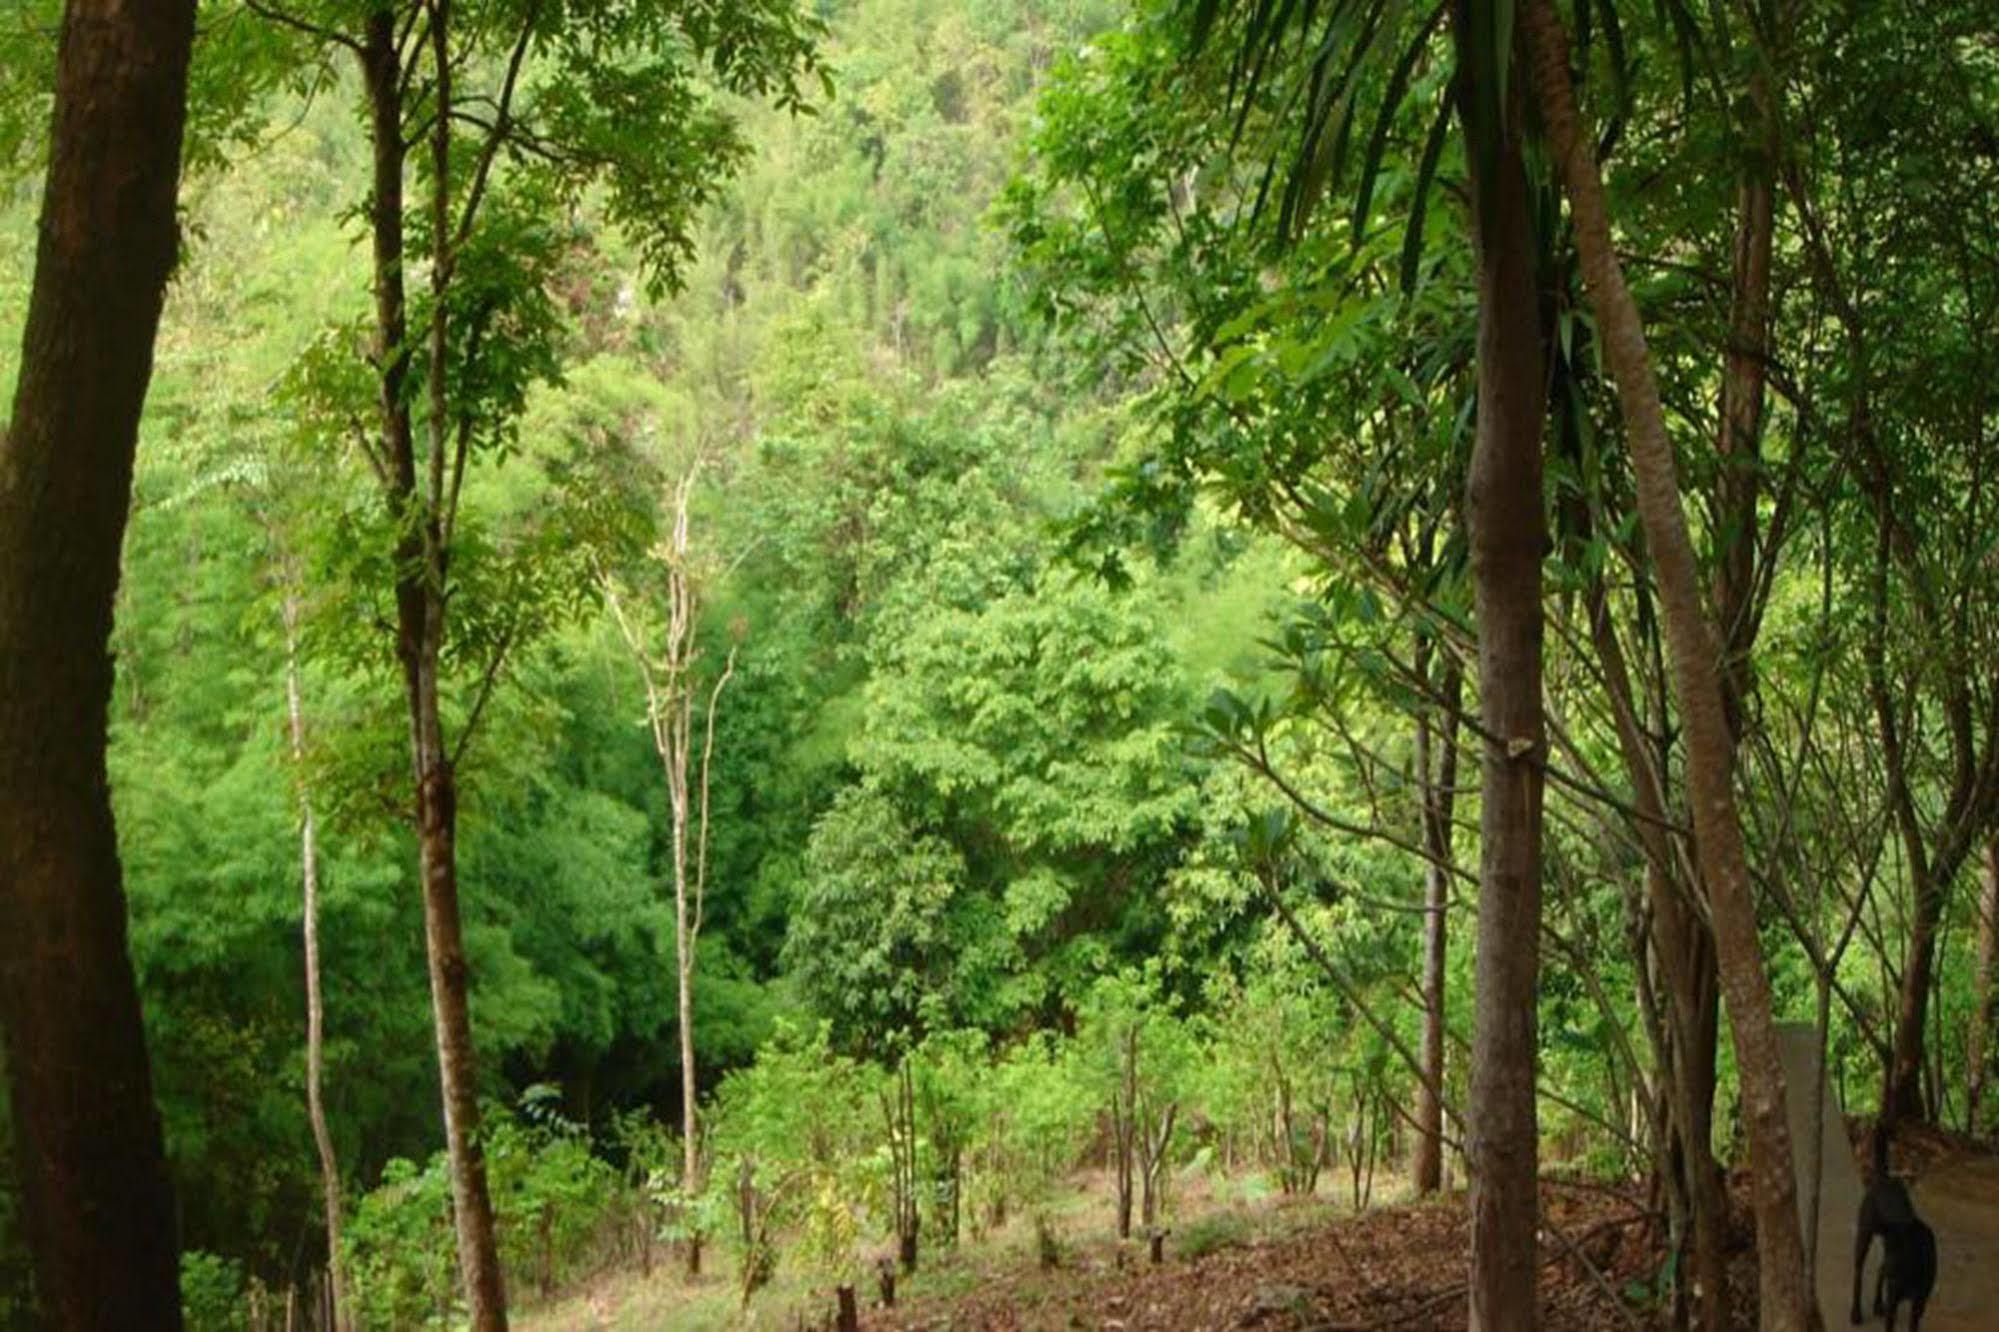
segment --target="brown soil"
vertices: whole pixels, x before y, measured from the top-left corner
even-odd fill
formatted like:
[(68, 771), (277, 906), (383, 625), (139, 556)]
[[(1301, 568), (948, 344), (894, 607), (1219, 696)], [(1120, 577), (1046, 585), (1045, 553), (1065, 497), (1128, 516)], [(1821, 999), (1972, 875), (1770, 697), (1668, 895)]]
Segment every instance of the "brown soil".
[[(1465, 1327), (1469, 1240), (1462, 1194), (1333, 1219), (1304, 1218), (1292, 1233), (1220, 1247), (1196, 1257), (1181, 1256), (1169, 1239), (1165, 1264), (1149, 1267), (1142, 1244), (1073, 1254), (1053, 1273), (1018, 1265), (987, 1271), (975, 1292), (871, 1312), (862, 1325), (915, 1332), (968, 1332), (973, 1329), (1099, 1329), (1106, 1332), (1257, 1328), (1261, 1332), (1422, 1332)], [(1540, 1326), (1548, 1332), (1598, 1332), (1658, 1326), (1657, 1312), (1645, 1298), (1662, 1268), (1662, 1238), (1640, 1192), (1601, 1184), (1544, 1180), (1541, 1200), (1543, 1221)], [(1894, 1165), (1939, 1236), (1940, 1273), (1923, 1332), (1990, 1332), (1999, 1325), (1999, 1158), (1990, 1145), (1918, 1128), (1897, 1137)], [(1731, 1307), (1739, 1330), (1755, 1324), (1755, 1254), (1748, 1221), (1745, 1177), (1732, 1180)], [(1844, 1281), (1849, 1280), (1851, 1220), (1842, 1214), (1831, 1225), (1843, 1241), (1822, 1257)], [(1844, 1303), (1825, 1310), (1829, 1327), (1847, 1324)]]
[[(1112, 1255), (1089, 1255), (1052, 1274), (1030, 1269), (996, 1272), (974, 1293), (875, 1313), (864, 1326), (940, 1332), (944, 1329), (1102, 1329), (1106, 1332), (1142, 1332), (1149, 1329), (1259, 1329), (1263, 1332), (1459, 1329), (1465, 1326), (1468, 1243), (1465, 1201), (1462, 1195), (1334, 1220), (1290, 1236), (1223, 1247), (1191, 1259), (1177, 1256), (1169, 1239), (1167, 1262), (1155, 1268), (1145, 1264), (1143, 1246), (1133, 1246), (1122, 1270)], [(1594, 1332), (1645, 1323), (1623, 1298), (1628, 1287), (1643, 1287), (1656, 1275), (1658, 1263), (1643, 1198), (1611, 1187), (1544, 1181), (1540, 1326), (1550, 1332)]]
[[(862, 1328), (923, 1332), (1030, 1329), (1153, 1332), (1186, 1329), (1252, 1329), (1258, 1332), (1422, 1332), (1465, 1327), (1468, 1238), (1464, 1195), (1350, 1214), (1326, 1202), (1219, 1206), (1190, 1182), (1182, 1213), (1194, 1219), (1167, 1240), (1163, 1265), (1148, 1264), (1143, 1241), (1123, 1246), (1088, 1238), (1108, 1231), (1108, 1209), (1070, 1208), (1059, 1220), (1069, 1230), (1056, 1269), (1040, 1270), (1024, 1233), (931, 1259), (899, 1309), (863, 1308)], [(1662, 1237), (1641, 1190), (1587, 1181), (1543, 1180), (1539, 1326), (1546, 1332), (1613, 1332), (1661, 1325), (1649, 1298), (1663, 1264)], [(1912, 1181), (1916, 1206), (1938, 1232), (1940, 1274), (1923, 1332), (1994, 1332), (1999, 1318), (1999, 1155), (1992, 1146), (1929, 1130), (1909, 1129), (1896, 1136), (1894, 1170)], [(692, 1303), (680, 1287), (650, 1282), (596, 1292), (562, 1316), (544, 1315), (536, 1327), (621, 1329), (823, 1326), (831, 1309), (830, 1292), (808, 1289), (742, 1313), (726, 1281)], [(1755, 1327), (1756, 1259), (1746, 1203), (1746, 1177), (1731, 1179), (1730, 1283), (1736, 1332)], [(1821, 1252), (1825, 1274), (1838, 1292), (1849, 1291), (1854, 1198), (1830, 1196)], [(1825, 1308), (1828, 1328), (1846, 1326), (1845, 1295)], [(1099, 1181), (1076, 1198), (1102, 1198)], [(871, 1281), (860, 1291), (865, 1307), (875, 1293)], [(1867, 1124), (1847, 1125), (1857, 1141)]]

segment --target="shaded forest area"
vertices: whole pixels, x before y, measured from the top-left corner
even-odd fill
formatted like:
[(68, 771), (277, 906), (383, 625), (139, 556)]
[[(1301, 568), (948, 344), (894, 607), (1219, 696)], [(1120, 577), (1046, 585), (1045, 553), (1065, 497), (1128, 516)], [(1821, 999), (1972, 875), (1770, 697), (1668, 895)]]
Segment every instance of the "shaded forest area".
[[(1057, 1316), (1154, 1326), (1823, 1327), (1815, 1189), (1800, 1121), (1893, 1135), (1904, 1167), (1968, 1159), (1993, 1132), (1999, 888), (1999, 18), (1985, 2), (1281, 0), (22, 0), (0, 23), (0, 383), (13, 385), (0, 474), (0, 1327), (209, 1329), (1044, 1324)], [(1782, 1025), (1811, 1029), (1833, 1098), (1784, 1077)]]

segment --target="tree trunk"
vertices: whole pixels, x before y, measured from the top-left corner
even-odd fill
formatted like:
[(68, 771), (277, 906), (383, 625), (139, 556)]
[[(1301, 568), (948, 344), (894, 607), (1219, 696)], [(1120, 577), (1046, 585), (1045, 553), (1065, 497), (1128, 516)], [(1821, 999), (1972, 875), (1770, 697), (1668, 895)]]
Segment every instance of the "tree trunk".
[(1880, 1105), (1880, 1122), (1891, 1127), (1902, 1116), (1924, 1117), (1921, 1066), (1936, 933), (1943, 905), (1943, 884), (1929, 856), (1912, 791), (1897, 704), (1886, 666), (1894, 522), (1892, 481), (1884, 462), (1877, 453), (1873, 474), (1877, 542), (1869, 580), (1870, 616), (1863, 650), (1870, 699), (1876, 719), (1890, 802), (1902, 844), (1913, 910), (1889, 1059)]
[(176, 204), (195, 6), (191, 0), (70, 0), (63, 17), (37, 258), (10, 427), (0, 442), (0, 1015), (26, 1235), (43, 1320), (62, 1329), (180, 1328), (174, 1210), (126, 932), (126, 907), (106, 771), (106, 727), (113, 672), (109, 643), (138, 430), (165, 290), (177, 253)]
[(1923, 875), (1912, 884), (1915, 901), (1910, 936), (1905, 957), (1893, 1043), (1890, 1082), (1883, 1113), (1891, 1121), (1906, 1116), (1928, 1120), (1931, 1110), (1923, 1089), (1923, 1053), (1929, 1003), (1935, 977), (1934, 967), (1937, 936), (1945, 898), (1944, 885)]
[(1142, 1195), (1140, 1218), (1143, 1226), (1149, 1233), (1157, 1228), (1160, 1216), (1166, 1155), (1170, 1143), (1177, 1114), (1177, 1102), (1168, 1104), (1163, 1114), (1158, 1116), (1157, 1131), (1152, 1126), (1153, 1112), (1148, 1112), (1136, 1118), (1141, 1145), (1140, 1163)]
[(303, 774), (304, 733), (297, 637), (299, 607), (295, 595), (287, 594), (283, 604), (286, 656), (286, 684), (289, 738), (296, 779), (301, 825), (302, 920), (307, 1022), (306, 1096), (309, 1122), (320, 1164), (327, 1246), (327, 1297), (330, 1328), (344, 1328), (348, 1310), (343, 1279), (340, 1240), (340, 1179), (335, 1151), (325, 1115), (323, 1099), (323, 1008), (319, 943), (319, 885), (315, 816)]
[[(406, 389), (410, 363), (404, 266), (402, 75), (393, 11), (379, 8), (369, 14), (361, 59), (368, 92), (374, 170), (371, 213), (376, 311), (374, 362), (378, 377), (382, 459), (386, 460), (386, 500), (402, 534), (396, 549), (397, 650), (409, 712), (426, 948), (461, 1280), (474, 1332), (505, 1332), (507, 1317), (496, 1229), (480, 1145), (475, 1051), (470, 1028), (468, 963), (464, 952), (455, 851), (457, 788), (441, 717), (439, 665), (444, 639), (446, 575), (435, 473), (442, 467), (445, 355), (442, 313), (432, 320), (428, 379), (433, 477), (430, 503), (418, 485), (413, 432)], [(433, 234), (448, 232), (448, 117), (438, 116), (434, 136)], [(445, 71), (446, 14), (442, 7), (432, 15), (431, 37), (439, 71)], [(432, 265), (434, 286), (448, 280), (448, 255), (438, 255)], [(433, 93), (441, 105), (450, 106), (447, 84)]]
[(1999, 839), (1985, 845), (1982, 888), (1979, 907), (1977, 957), (1967, 1049), (1967, 1095), (1966, 1132), (1977, 1134), (1980, 1128), (1980, 1109), (1987, 1080), (1988, 1040), (1993, 1016), (1995, 965), (1999, 963)]
[(1128, 1127), (1116, 1108), (1114, 1095), (1113, 1122), (1116, 1232), (1119, 1239), (1129, 1239), (1131, 1232), (1133, 1204), (1134, 1199), (1132, 1157)]
[[(683, 1118), (683, 1208), (691, 1214), (699, 1181), (699, 1151), (695, 1047), (693, 1033), (693, 936), (690, 926), (684, 859), (685, 825), (684, 805), (678, 805), (675, 812), (674, 847), (676, 878), (675, 915), (677, 994)], [(687, 1228), (686, 1264), (689, 1277), (701, 1274), (701, 1239), (690, 1224)]]
[(1425, 936), (1422, 986), (1424, 1018), (1421, 1048), (1422, 1074), (1418, 1089), (1413, 1177), (1418, 1194), (1436, 1193), (1441, 1184), (1446, 1001), (1447, 919), (1458, 747), (1456, 710), (1461, 702), (1462, 670), (1454, 656), (1444, 663), (1440, 709), (1418, 721), (1417, 764), (1424, 784), (1423, 834), (1429, 863), (1426, 869)]
[(1113, 1090), (1111, 1105), (1116, 1196), (1117, 1237), (1121, 1240), (1130, 1239), (1134, 1196), (1134, 1163), (1137, 1152), (1138, 1125), (1136, 1079), (1136, 1033), (1131, 1033), (1120, 1041), (1120, 1088)]
[(899, 1259), (904, 1275), (914, 1275), (919, 1261), (920, 1216), (917, 1175), (917, 1143), (913, 1073), (909, 1056), (905, 1055), (898, 1067), (892, 1085), (884, 1094), (884, 1106), (891, 1152), (893, 1179), (892, 1198)]
[[(1761, 69), (1752, 75), (1752, 97), (1763, 141), (1749, 151), (1738, 193), (1737, 225), (1732, 262), (1732, 305), (1721, 387), (1716, 506), (1719, 546), (1713, 594), (1721, 654), (1719, 674), (1733, 760), (1747, 727), (1749, 699), (1755, 683), (1750, 658), (1761, 622), (1757, 593), (1761, 447), (1770, 338), (1770, 279), (1776, 201), (1769, 169), (1777, 132), (1768, 77)], [(1678, 1132), (1693, 1204), (1696, 1291), (1705, 1327), (1728, 1325), (1725, 1240), (1726, 1198), (1722, 1172), (1712, 1152), (1712, 1116), (1717, 1077), (1718, 979), (1712, 935), (1698, 915), (1676, 908), (1682, 994), (1674, 996), (1689, 1009), (1684, 1022), (1676, 1025), (1680, 1088)]]
[(1645, 855), (1645, 890), (1651, 913), (1652, 948), (1667, 994), (1667, 1059), (1663, 1070), (1672, 1116), (1673, 1151), (1662, 1166), (1673, 1171), (1683, 1186), (1693, 1231), (1695, 1292), (1702, 1327), (1728, 1327), (1725, 1238), (1726, 1202), (1721, 1172), (1711, 1150), (1716, 1037), (1710, 949), (1704, 927), (1684, 903), (1668, 828), (1663, 782), (1669, 755), (1649, 744), (1637, 707), (1624, 652), (1612, 621), (1601, 576), (1591, 585), (1589, 610), (1591, 630), (1623, 757), (1632, 784), (1636, 834)]
[[(455, 847), (456, 821), (456, 778), (443, 745), (438, 706), (435, 640), (420, 647), (411, 677), (420, 874), (422, 880), (426, 946), (460, 1267), (474, 1332), (504, 1332), (507, 1314), (495, 1219), (487, 1185), (481, 1142), (475, 1053), (469, 1012), (469, 969), (463, 944)], [(435, 598), (424, 598), (432, 626), (441, 629), (442, 608)]]
[[(664, 653), (656, 662), (640, 622), (627, 617), (614, 578), (603, 578), (606, 600), (638, 668), (647, 698), (649, 726), (668, 789), (675, 920), (676, 976), (682, 1107), (683, 1168), (681, 1192), (688, 1208), (701, 1186), (696, 1052), (693, 1033), (696, 950), (704, 912), (710, 820), (710, 781), (718, 704), (735, 670), (736, 650), (733, 646), (707, 697), (698, 772), (693, 763), (695, 669), (699, 655), (695, 639), (701, 590), (691, 566), (690, 515), (692, 494), (704, 464), (698, 458), (676, 482), (670, 500), (673, 526), (665, 551), (667, 598)], [(703, 1238), (689, 1227), (686, 1253), (689, 1276), (699, 1276)], [(690, 870), (690, 832), (694, 843)]]
[(1711, 897), (1720, 979), (1729, 1001), (1750, 1149), (1758, 1236), (1761, 1323), (1767, 1329), (1814, 1329), (1823, 1327), (1806, 1276), (1784, 1086), (1768, 979), (1763, 968), (1747, 854), (1733, 790), (1733, 754), (1715, 638), (1704, 614), (1694, 554), (1679, 496), (1676, 465), (1639, 315), (1612, 245), (1607, 206), (1592, 146), (1580, 127), (1570, 79), (1568, 41), (1547, 0), (1532, 0), (1520, 20), (1532, 55), (1532, 80), (1570, 205), (1579, 257), (1606, 363), (1615, 382), (1629, 438), (1643, 532), (1653, 561), (1664, 614), (1673, 680), (1688, 747), (1688, 782), (1700, 864)]
[[(652, 700), (656, 746), (666, 769), (671, 820), (671, 847), (674, 889), (678, 1033), (681, 1070), (683, 1162), (682, 1189), (684, 1210), (691, 1215), (694, 1196), (699, 1187), (699, 1141), (697, 1073), (693, 1032), (694, 926), (690, 916), (688, 861), (689, 798), (688, 785), (690, 711), (686, 670), (691, 660), (693, 605), (683, 566), (687, 536), (687, 491), (682, 486), (676, 515), (674, 561), (669, 573), (670, 607), (665, 715), (659, 715), (662, 700), (648, 678), (648, 692)], [(698, 1276), (700, 1268), (700, 1239), (688, 1225), (687, 1275)]]
[(1480, 888), (1477, 924), (1476, 999), (1466, 1130), (1472, 1227), (1469, 1323), (1474, 1332), (1532, 1329), (1536, 1314), (1538, 1162), (1536, 995), (1540, 938), (1543, 759), (1541, 562), (1547, 540), (1542, 491), (1542, 431), (1545, 414), (1544, 358), (1534, 231), (1516, 107), (1491, 86), (1492, 68), (1478, 50), (1473, 6), (1461, 0), (1456, 12), (1460, 112), (1470, 149), (1478, 291), (1477, 418), (1467, 497), (1479, 654), (1479, 699), (1483, 730)]
[[(1766, 162), (1753, 162), (1746, 170), (1740, 187), (1733, 267), (1730, 333), (1724, 357), (1715, 505), (1719, 545), (1714, 587), (1715, 610), (1720, 631), (1721, 675), (1731, 735), (1739, 741), (1744, 729), (1746, 701), (1752, 685), (1748, 656), (1757, 631), (1755, 596), (1761, 437), (1769, 338), (1769, 289), (1775, 202)], [(1768, 98), (1760, 77), (1753, 98), (1761, 103)]]

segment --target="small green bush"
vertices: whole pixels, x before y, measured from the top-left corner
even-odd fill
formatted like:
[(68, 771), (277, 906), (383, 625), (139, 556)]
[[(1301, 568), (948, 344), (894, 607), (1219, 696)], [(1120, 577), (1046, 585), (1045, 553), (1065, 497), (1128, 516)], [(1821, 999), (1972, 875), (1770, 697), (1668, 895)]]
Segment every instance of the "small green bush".
[(448, 1169), (444, 1156), (438, 1153), (423, 1168), (403, 1158), (389, 1161), (378, 1186), (357, 1199), (343, 1237), (350, 1277), (349, 1298), (363, 1327), (416, 1328), (448, 1323), (456, 1303), (456, 1263)]
[(1181, 1227), (1177, 1235), (1176, 1249), (1184, 1258), (1195, 1259), (1222, 1249), (1241, 1245), (1251, 1237), (1251, 1225), (1245, 1217), (1231, 1213), (1213, 1213), (1198, 1218)]
[(197, 1251), (182, 1252), (180, 1263), (180, 1291), (187, 1332), (246, 1332), (248, 1324), (243, 1297), (244, 1278), (240, 1264), (213, 1254)]

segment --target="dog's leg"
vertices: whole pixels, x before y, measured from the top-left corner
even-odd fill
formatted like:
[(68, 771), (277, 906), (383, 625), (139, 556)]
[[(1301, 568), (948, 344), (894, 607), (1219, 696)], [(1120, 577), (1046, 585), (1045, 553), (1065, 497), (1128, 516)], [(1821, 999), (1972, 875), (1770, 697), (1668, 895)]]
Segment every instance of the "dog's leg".
[(1910, 1332), (1921, 1332), (1922, 1317), (1926, 1306), (1928, 1296), (1924, 1295), (1913, 1299), (1911, 1303), (1911, 1309)]

